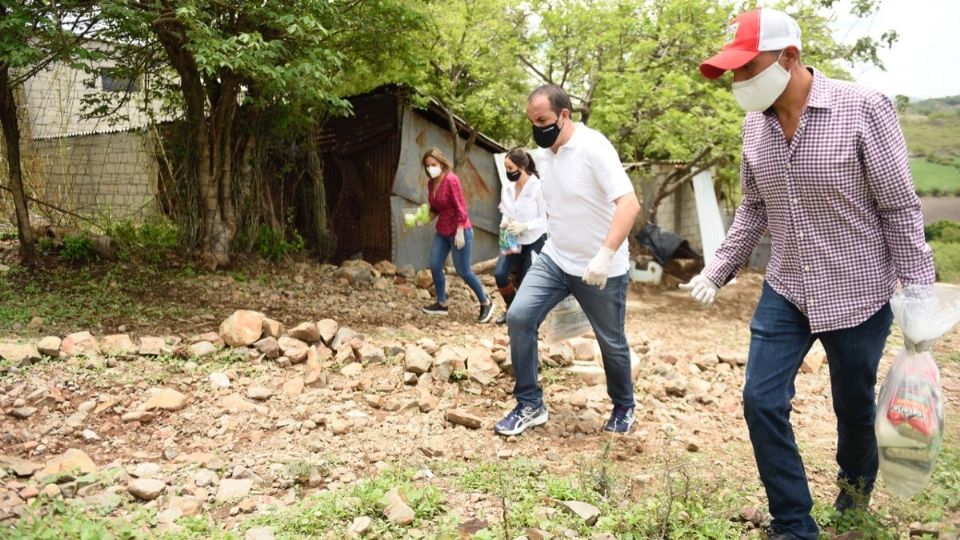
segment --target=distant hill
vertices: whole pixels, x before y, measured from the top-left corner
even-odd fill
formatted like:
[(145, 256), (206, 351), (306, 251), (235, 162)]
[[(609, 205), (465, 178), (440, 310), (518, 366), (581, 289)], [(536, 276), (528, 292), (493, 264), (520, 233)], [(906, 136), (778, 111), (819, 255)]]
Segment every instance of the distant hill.
[(911, 157), (911, 164), (917, 191), (924, 194), (956, 193), (960, 195), (960, 96), (952, 96), (918, 101), (910, 103), (901, 118), (901, 124)]
[(953, 96), (913, 101), (909, 104), (907, 110), (908, 114), (928, 115), (932, 113), (943, 112), (951, 112), (960, 110), (960, 95)]

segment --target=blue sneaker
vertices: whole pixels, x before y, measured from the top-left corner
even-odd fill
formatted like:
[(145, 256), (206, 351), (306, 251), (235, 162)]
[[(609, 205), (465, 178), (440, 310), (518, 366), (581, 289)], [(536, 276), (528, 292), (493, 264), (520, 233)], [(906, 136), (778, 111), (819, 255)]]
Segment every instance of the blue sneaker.
[(548, 419), (548, 413), (546, 407), (542, 404), (537, 407), (525, 406), (519, 403), (505, 418), (495, 424), (494, 431), (498, 434), (506, 436), (510, 436), (519, 434), (529, 427), (531, 427), (545, 424)]
[(604, 432), (625, 433), (629, 431), (635, 421), (634, 411), (634, 407), (627, 407), (615, 405), (609, 419), (604, 428)]

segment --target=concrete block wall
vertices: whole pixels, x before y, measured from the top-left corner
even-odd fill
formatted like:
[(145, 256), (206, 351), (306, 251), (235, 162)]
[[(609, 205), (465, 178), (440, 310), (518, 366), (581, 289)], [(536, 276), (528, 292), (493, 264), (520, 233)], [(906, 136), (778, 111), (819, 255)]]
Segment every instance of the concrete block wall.
[(122, 132), (36, 140), (32, 142), (31, 153), (39, 165), (39, 173), (33, 182), (33, 187), (47, 202), (82, 214), (118, 220), (129, 219), (139, 221), (157, 211), (156, 197), (159, 171), (151, 136), (141, 132)]

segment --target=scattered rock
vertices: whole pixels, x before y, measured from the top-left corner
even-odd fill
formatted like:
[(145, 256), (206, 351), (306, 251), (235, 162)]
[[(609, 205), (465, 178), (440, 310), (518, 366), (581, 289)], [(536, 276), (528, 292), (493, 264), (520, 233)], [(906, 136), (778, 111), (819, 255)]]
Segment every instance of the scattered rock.
[(292, 338), (298, 339), (307, 343), (315, 343), (321, 340), (321, 334), (319, 329), (315, 323), (308, 322), (304, 322), (288, 330), (287, 335)]
[(826, 360), (826, 356), (825, 353), (813, 353), (807, 355), (802, 362), (800, 369), (801, 372), (810, 374), (817, 373)]
[(195, 474), (193, 479), (196, 486), (201, 488), (218, 484), (219, 483), (219, 479), (216, 473), (208, 469), (201, 469)]
[(719, 362), (727, 364), (733, 367), (745, 366), (747, 362), (747, 354), (725, 349), (717, 351), (717, 358)]
[(156, 409), (172, 411), (178, 411), (184, 408), (187, 403), (187, 396), (173, 389), (167, 388), (161, 388), (152, 395), (143, 405), (140, 409), (148, 411)]
[(421, 289), (429, 289), (433, 284), (433, 280), (431, 272), (428, 268), (415, 273), (414, 282), (417, 287)]
[(302, 394), (305, 386), (304, 378), (300, 377), (296, 377), (296, 378), (288, 380), (282, 384), (282, 391), (286, 394), (292, 396), (296, 396)]
[(416, 271), (414, 267), (409, 264), (398, 266), (397, 271), (397, 275), (406, 278), (412, 278), (416, 275)]
[(24, 406), (26, 407), (18, 407), (11, 410), (10, 415), (18, 419), (24, 420), (36, 413), (38, 409), (35, 407)]
[(262, 313), (248, 310), (237, 310), (221, 323), (219, 329), (219, 333), (226, 345), (233, 347), (241, 347), (250, 345), (259, 340), (263, 332), (263, 324), (265, 317)]
[(390, 261), (386, 260), (382, 260), (374, 265), (374, 269), (378, 271), (382, 276), (392, 277), (397, 274), (397, 267)]
[(137, 498), (146, 501), (150, 501), (155, 499), (163, 493), (167, 485), (162, 480), (140, 478), (131, 481), (127, 487), (128, 491)]
[(262, 326), (262, 335), (265, 337), (271, 337), (275, 339), (279, 338), (283, 334), (284, 328), (282, 324), (274, 319), (264, 318)]
[(50, 476), (73, 471), (78, 471), (83, 474), (92, 474), (97, 472), (97, 467), (87, 454), (81, 450), (77, 449), (68, 449), (61, 455), (49, 460), (44, 468), (35, 474), (36, 479), (40, 481)]
[(344, 366), (340, 371), (341, 375), (348, 377), (354, 377), (358, 376), (363, 373), (363, 368), (362, 364), (356, 362), (352, 362)]
[(433, 357), (417, 345), (410, 345), (406, 346), (404, 354), (405, 362), (405, 369), (409, 372), (419, 375), (428, 372), (433, 365)]
[(132, 411), (128, 413), (123, 414), (121, 418), (122, 422), (138, 422), (145, 423), (150, 421), (154, 419), (155, 415), (153, 413), (142, 410), (138, 410), (136, 411)]
[(591, 526), (596, 523), (600, 515), (599, 509), (590, 504), (578, 501), (559, 501), (561, 507), (583, 520), (587, 525)]
[(217, 353), (219, 349), (217, 348), (215, 344), (209, 341), (200, 341), (188, 346), (188, 352), (191, 357), (201, 358), (203, 357), (212, 355)]
[(253, 344), (254, 348), (267, 358), (272, 359), (280, 358), (281, 352), (277, 338), (271, 336), (267, 336)]
[(372, 526), (372, 519), (366, 516), (361, 516), (354, 519), (348, 531), (349, 536), (352, 538), (361, 538), (365, 536)]
[(170, 508), (174, 508), (180, 511), (181, 515), (189, 517), (198, 515), (202, 509), (202, 502), (195, 497), (185, 497), (172, 497), (169, 504)]
[(457, 527), (457, 529), (460, 534), (461, 538), (473, 538), (475, 534), (485, 529), (489, 526), (489, 523), (485, 520), (477, 518), (473, 518), (464, 522)]
[(244, 540), (275, 540), (274, 528), (265, 526), (263, 527), (257, 527), (249, 529), (244, 536)]
[(398, 525), (407, 525), (413, 522), (416, 515), (399, 492), (397, 488), (393, 488), (385, 494), (380, 502), (384, 505), (384, 514), (389, 521)]
[(12, 469), (18, 477), (28, 477), (33, 475), (35, 471), (41, 468), (39, 465), (29, 461), (21, 459), (15, 456), (0, 454), (0, 469)]
[(273, 394), (273, 390), (269, 388), (260, 385), (248, 388), (247, 393), (247, 397), (254, 400), (263, 401), (269, 399)]
[(358, 354), (359, 360), (364, 364), (381, 364), (386, 362), (386, 357), (382, 349), (370, 343), (364, 343), (359, 349)]
[(344, 419), (340, 418), (335, 418), (330, 424), (331, 431), (335, 435), (343, 435), (349, 432), (351, 426), (350, 422), (349, 422)]
[(127, 334), (114, 334), (102, 337), (99, 344), (101, 352), (107, 356), (123, 356), (136, 354), (138, 350), (137, 346)]
[(301, 363), (306, 360), (309, 347), (305, 342), (288, 336), (283, 336), (278, 341), (279, 348), (283, 355), (290, 359), (291, 363), (296, 364)]
[(252, 488), (254, 481), (253, 479), (224, 479), (220, 482), (215, 499), (218, 502), (225, 502), (247, 496)]
[(231, 384), (229, 377), (225, 373), (219, 372), (214, 372), (209, 375), (209, 380), (212, 387), (216, 389), (229, 388)]
[(140, 338), (140, 345), (139, 354), (143, 356), (159, 356), (168, 353), (169, 350), (163, 338), (157, 337), (144, 336)]
[(38, 347), (30, 343), (21, 344), (6, 342), (0, 342), (0, 359), (4, 359), (15, 364), (20, 365), (35, 360), (41, 360), (41, 351), (38, 350)]
[(351, 284), (367, 284), (372, 282), (375, 278), (372, 268), (362, 265), (352, 265), (350, 266), (344, 266), (339, 269), (336, 275), (337, 278), (342, 279), (346, 279)]
[(481, 384), (490, 384), (501, 372), (499, 365), (495, 362), (487, 351), (478, 349), (470, 352), (466, 361), (468, 376), (473, 380)]
[(96, 432), (90, 429), (84, 429), (81, 433), (83, 440), (88, 443), (93, 442), (100, 441), (101, 439)]
[(35, 315), (28, 323), (27, 326), (28, 329), (36, 331), (42, 329), (44, 323), (44, 319)]
[(37, 344), (37, 348), (40, 353), (46, 356), (55, 357), (59, 355), (62, 340), (56, 336), (48, 336), (41, 339)]
[(256, 412), (262, 415), (267, 415), (269, 411), (268, 407), (252, 403), (245, 400), (238, 394), (232, 394), (225, 397), (221, 402), (221, 407), (229, 411), (238, 412)]
[(61, 344), (61, 351), (69, 357), (78, 356), (95, 357), (100, 355), (100, 349), (96, 340), (88, 330), (67, 335), (63, 340)]
[(472, 429), (478, 429), (482, 426), (482, 422), (481, 418), (466, 411), (461, 409), (451, 409), (446, 411), (445, 416), (446, 420), (454, 424), (463, 426)]
[(62, 495), (61, 487), (56, 484), (47, 484), (42, 490), (39, 494), (49, 499), (53, 499)]
[(336, 336), (339, 329), (339, 324), (335, 320), (327, 318), (329, 319), (323, 319), (317, 322), (316, 325), (320, 333), (320, 337), (323, 342), (328, 345), (331, 345), (335, 336)]

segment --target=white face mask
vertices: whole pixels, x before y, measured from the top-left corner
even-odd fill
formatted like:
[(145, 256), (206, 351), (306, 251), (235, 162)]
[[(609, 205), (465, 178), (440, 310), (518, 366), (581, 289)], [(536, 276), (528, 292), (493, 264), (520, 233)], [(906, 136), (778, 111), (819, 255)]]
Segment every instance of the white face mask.
[(768, 109), (784, 91), (790, 79), (790, 73), (780, 65), (778, 60), (760, 73), (748, 80), (740, 82), (734, 82), (732, 86), (733, 94), (741, 108), (747, 111), (759, 112)]
[(433, 165), (435, 166), (427, 166), (426, 170), (431, 179), (432, 178), (436, 178), (440, 175), (442, 171), (441, 167), (437, 166)]

